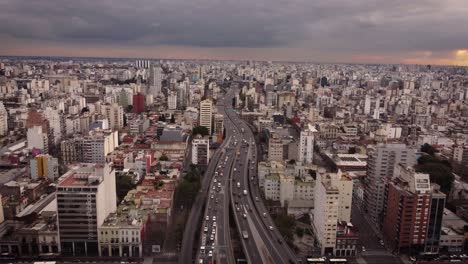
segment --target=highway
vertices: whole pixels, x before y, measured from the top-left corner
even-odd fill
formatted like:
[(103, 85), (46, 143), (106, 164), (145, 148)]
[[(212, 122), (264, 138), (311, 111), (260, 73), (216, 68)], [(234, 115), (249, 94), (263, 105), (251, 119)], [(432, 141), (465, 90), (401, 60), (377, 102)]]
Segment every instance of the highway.
[[(230, 121), (226, 129), (232, 129), (233, 133), (241, 131), (239, 141), (240, 145), (236, 147), (236, 157), (235, 166), (236, 170), (232, 176), (232, 180), (230, 185), (231, 203), (234, 209), (235, 220), (241, 239), (245, 232), (247, 237), (242, 240), (242, 244), (248, 263), (297, 263), (297, 259), (292, 251), (285, 242), (282, 236), (276, 228), (265, 206), (260, 198), (256, 172), (257, 162), (257, 150), (253, 134), (248, 125), (238, 118), (236, 113), (231, 109), (230, 104), (225, 104), (227, 116)], [(231, 89), (226, 95), (226, 99), (230, 102), (236, 91)], [(233, 122), (235, 127), (230, 127)]]

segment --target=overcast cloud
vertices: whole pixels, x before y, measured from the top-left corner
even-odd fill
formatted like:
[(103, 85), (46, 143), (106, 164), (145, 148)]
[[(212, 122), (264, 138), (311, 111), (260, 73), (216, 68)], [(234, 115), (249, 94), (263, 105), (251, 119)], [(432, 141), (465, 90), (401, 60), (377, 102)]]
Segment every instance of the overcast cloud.
[[(0, 5), (0, 40), (10, 44), (0, 48), (0, 54), (24, 53), (28, 46), (34, 51), (34, 47), (45, 43), (57, 47), (74, 47), (84, 45), (91, 49), (107, 45), (124, 49), (139, 48), (177, 47), (201, 51), (218, 50), (264, 50), (279, 49), (289, 50), (294, 59), (301, 56), (295, 53), (327, 54), (332, 57), (334, 53), (349, 58), (367, 54), (384, 57), (402, 54), (417, 54), (423, 58), (441, 59), (445, 56), (455, 56), (455, 51), (468, 49), (468, 1), (464, 0), (341, 0), (191, 0), (93, 0), (38, 0), (1, 0)], [(24, 47), (21, 51), (14, 47)]]

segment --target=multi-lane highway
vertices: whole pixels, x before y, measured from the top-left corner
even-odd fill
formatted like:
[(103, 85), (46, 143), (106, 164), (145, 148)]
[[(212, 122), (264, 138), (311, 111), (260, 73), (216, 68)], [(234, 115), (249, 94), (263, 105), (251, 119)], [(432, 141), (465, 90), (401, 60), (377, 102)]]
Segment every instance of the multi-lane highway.
[[(184, 235), (181, 256), (178, 263), (192, 263), (194, 241), (199, 241), (195, 257), (197, 263), (234, 263), (229, 221), (233, 221), (237, 228), (244, 253), (248, 263), (297, 263), (296, 258), (276, 228), (265, 206), (262, 201), (257, 184), (257, 150), (253, 134), (247, 124), (240, 120), (231, 106), (232, 99), (237, 91), (232, 88), (218, 104), (218, 112), (224, 115), (225, 119), (226, 138), (223, 143), (213, 155), (202, 183), (202, 189), (192, 209)], [(200, 238), (195, 238), (196, 230), (199, 226), (197, 220), (202, 219)], [(229, 219), (229, 207), (233, 210), (234, 219)], [(206, 205), (203, 212), (203, 201)]]
[[(236, 170), (232, 176), (231, 186), (231, 204), (234, 209), (235, 221), (242, 239), (243, 249), (249, 263), (297, 263), (296, 258), (274, 225), (273, 221), (270, 216), (260, 197), (257, 181), (256, 169), (257, 165), (257, 150), (253, 134), (248, 125), (238, 118), (237, 114), (225, 103), (227, 117), (234, 125), (233, 132), (240, 131), (239, 139), (240, 146), (237, 147), (235, 166)], [(229, 100), (233, 97), (236, 91), (232, 90), (226, 94), (226, 98)]]

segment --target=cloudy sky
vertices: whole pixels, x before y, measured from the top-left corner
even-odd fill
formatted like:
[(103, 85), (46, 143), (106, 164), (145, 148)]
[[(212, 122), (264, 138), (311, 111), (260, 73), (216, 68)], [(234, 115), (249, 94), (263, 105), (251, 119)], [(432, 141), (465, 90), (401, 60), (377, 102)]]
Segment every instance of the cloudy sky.
[(278, 60), (325, 62), (415, 63), (468, 65), (468, 0), (221, 0), (4, 0), (0, 0), (0, 55), (34, 55), (173, 58)]

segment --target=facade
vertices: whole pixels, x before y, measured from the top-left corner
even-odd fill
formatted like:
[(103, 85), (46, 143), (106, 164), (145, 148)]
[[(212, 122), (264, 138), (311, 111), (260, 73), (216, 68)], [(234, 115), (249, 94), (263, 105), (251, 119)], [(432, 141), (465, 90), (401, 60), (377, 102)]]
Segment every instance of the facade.
[(170, 92), (170, 94), (168, 96), (167, 101), (168, 109), (171, 110), (176, 110), (177, 108), (177, 94), (174, 92)]
[(43, 132), (43, 126), (34, 126), (27, 129), (27, 135), (28, 149), (39, 149), (44, 153), (48, 153), (48, 141), (49, 141), (47, 133), (46, 134), (44, 130)]
[(200, 102), (199, 121), (199, 125), (202, 126), (206, 127), (208, 130), (210, 136), (212, 133), (212, 122), (213, 108), (213, 104), (211, 100), (207, 99)]
[(106, 163), (106, 157), (109, 153), (113, 152), (118, 145), (118, 131), (103, 131), (97, 130), (95, 131), (90, 131), (89, 135), (84, 137), (71, 139), (61, 142), (61, 150), (62, 158), (65, 163), (81, 162), (88, 163)]
[(367, 174), (365, 180), (365, 194), (364, 198), (365, 208), (369, 214), (374, 225), (380, 227), (383, 220), (384, 207), (385, 203), (385, 187), (387, 182), (393, 175), (394, 166), (400, 163), (405, 166), (413, 166), (415, 163), (415, 151), (402, 144), (389, 144), (385, 145), (381, 144), (370, 150), (367, 165)]
[(139, 114), (145, 111), (145, 95), (141, 93), (138, 93), (133, 95), (133, 112), (137, 114)]
[(112, 212), (116, 211), (116, 192), (115, 173), (110, 163), (104, 164), (81, 163), (73, 168), (67, 173), (60, 177), (56, 192), (58, 212), (57, 221), (58, 225), (62, 254), (68, 256), (99, 256), (98, 235), (98, 228), (103, 224), (106, 217)]
[(102, 113), (109, 121), (109, 125), (111, 129), (118, 130), (122, 128), (123, 128), (124, 124), (123, 119), (123, 113), (124, 115), (123, 107), (115, 103), (113, 104), (107, 105), (103, 105), (102, 108)]
[(431, 199), (431, 188), (429, 176), (428, 174), (417, 173), (411, 168), (400, 164), (395, 167), (395, 176), (389, 184), (388, 191), (387, 207), (383, 224), (383, 232), (384, 238), (393, 249), (398, 252), (409, 252), (413, 249), (417, 248), (422, 249), (426, 243), (428, 225), (430, 221)]
[(203, 138), (202, 137), (198, 137), (192, 140), (192, 164), (201, 165), (208, 165), (210, 157), (209, 144), (209, 140), (207, 137)]
[(468, 166), (468, 146), (464, 146), (457, 146), (453, 148), (453, 160), (463, 165)]
[(8, 132), (8, 111), (7, 113), (5, 106), (4, 108), (3, 102), (0, 102), (0, 136), (6, 136)]
[(277, 134), (273, 132), (272, 134), (271, 132), (268, 142), (268, 161), (283, 161), (283, 143), (281, 137)]
[(160, 66), (160, 65), (151, 64), (150, 68), (149, 83), (148, 95), (153, 96), (151, 97), (156, 97), (160, 95), (162, 91), (162, 70)]
[(312, 163), (313, 158), (314, 144), (314, 133), (317, 131), (310, 125), (308, 125), (308, 128), (300, 132), (299, 151), (299, 161), (305, 163)]
[(58, 172), (58, 159), (46, 154), (40, 154), (31, 159), (30, 163), (31, 177), (32, 179), (47, 178), (48, 178), (52, 181), (59, 177)]

